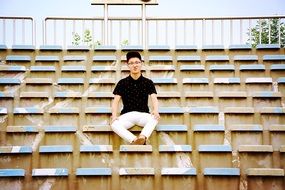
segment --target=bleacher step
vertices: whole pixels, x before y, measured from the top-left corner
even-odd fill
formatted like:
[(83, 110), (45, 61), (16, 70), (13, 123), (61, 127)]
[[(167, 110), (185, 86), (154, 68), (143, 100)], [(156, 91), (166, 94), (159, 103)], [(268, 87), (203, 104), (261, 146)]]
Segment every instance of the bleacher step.
[(67, 168), (42, 168), (38, 169), (33, 169), (32, 172), (32, 176), (35, 177), (57, 177), (62, 176), (60, 177), (67, 176), (68, 176), (69, 172)]
[(76, 171), (76, 176), (110, 176), (112, 175), (112, 171), (111, 168), (77, 168)]
[(110, 126), (111, 125), (84, 125), (82, 130), (84, 131), (82, 132), (108, 132), (113, 131)]
[(24, 177), (25, 175), (25, 170), (23, 169), (0, 169), (0, 177)]
[(231, 152), (232, 150), (231, 146), (229, 145), (199, 145), (198, 149), (200, 153), (201, 152)]
[(17, 61), (18, 62), (30, 62), (32, 60), (30, 56), (24, 55), (10, 55), (6, 56), (6, 61), (11, 62)]
[(197, 173), (196, 168), (162, 168), (161, 171), (161, 175), (164, 176), (193, 176), (197, 175)]
[(273, 152), (273, 147), (270, 145), (240, 145), (238, 151), (241, 152), (260, 152), (258, 153), (263, 152)]
[(189, 145), (159, 145), (159, 152), (190, 152), (192, 151), (192, 147)]
[(136, 175), (134, 176), (141, 175), (155, 175), (155, 171), (154, 168), (120, 168), (119, 171), (119, 175), (122, 176), (131, 176)]
[(21, 133), (37, 133), (39, 132), (39, 128), (38, 130), (37, 126), (7, 126), (6, 131), (8, 133), (14, 133), (12, 132)]
[(157, 131), (170, 132), (172, 131), (177, 132), (186, 132), (187, 130), (187, 126), (185, 125), (157, 125), (156, 129)]
[(30, 146), (0, 146), (0, 154), (21, 154), (25, 153), (23, 154), (28, 154), (32, 153), (32, 147)]
[(283, 169), (273, 168), (248, 168), (246, 172), (248, 176), (276, 176), (276, 177), (280, 176), (284, 176), (284, 171)]
[(35, 57), (35, 61), (38, 62), (59, 62), (60, 60), (59, 56), (52, 56), (48, 55), (50, 56), (46, 55), (39, 55)]
[(39, 152), (42, 153), (71, 153), (73, 152), (73, 148), (72, 145), (46, 145), (44, 146), (40, 146), (39, 148)]
[(111, 145), (81, 145), (80, 148), (80, 152), (113, 152), (113, 146)]
[(203, 172), (205, 176), (238, 176), (240, 175), (240, 171), (239, 168), (205, 168)]
[(152, 146), (150, 145), (120, 145), (120, 152), (152, 152)]
[(262, 132), (263, 128), (262, 129), (262, 125), (256, 124), (236, 124), (234, 125), (230, 125), (229, 128), (231, 131), (240, 131), (238, 132), (246, 131), (261, 132)]
[(77, 129), (75, 126), (44, 126), (44, 131), (47, 133), (75, 133)]

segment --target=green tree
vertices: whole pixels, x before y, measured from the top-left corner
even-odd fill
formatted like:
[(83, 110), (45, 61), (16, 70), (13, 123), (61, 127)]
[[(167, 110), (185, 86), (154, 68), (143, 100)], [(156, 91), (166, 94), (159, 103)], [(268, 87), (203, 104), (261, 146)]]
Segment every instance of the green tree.
[(73, 38), (72, 45), (78, 46), (80, 43), (81, 38), (79, 34), (74, 32), (72, 34)]
[(84, 34), (83, 43), (91, 48), (92, 48), (92, 37), (91, 33), (89, 29), (86, 29), (84, 32)]
[[(258, 21), (255, 27), (251, 28), (251, 40), (250, 37), (250, 32), (247, 33), (248, 37), (248, 43), (250, 43), (251, 42), (253, 47), (256, 47), (257, 44), (279, 44), (279, 30), (280, 32), (280, 43), (281, 47), (284, 47), (285, 45), (285, 25), (278, 18), (274, 18), (272, 19), (263, 19)], [(269, 29), (270, 31), (270, 38), (269, 35)], [(261, 35), (261, 40), (260, 38)]]
[(121, 46), (125, 46), (129, 45), (129, 41), (126, 39), (127, 40), (123, 40), (121, 43)]
[(102, 45), (100, 41), (98, 39), (97, 41), (93, 43), (92, 40), (93, 42), (93, 37), (90, 30), (89, 29), (85, 29), (87, 30), (84, 30), (82, 38), (78, 33), (73, 32), (72, 35), (73, 39), (72, 40), (72, 45), (78, 46), (81, 45), (86, 45), (90, 47), (90, 48), (94, 48), (99, 46)]
[(100, 41), (98, 40), (93, 44), (94, 48), (102, 45)]

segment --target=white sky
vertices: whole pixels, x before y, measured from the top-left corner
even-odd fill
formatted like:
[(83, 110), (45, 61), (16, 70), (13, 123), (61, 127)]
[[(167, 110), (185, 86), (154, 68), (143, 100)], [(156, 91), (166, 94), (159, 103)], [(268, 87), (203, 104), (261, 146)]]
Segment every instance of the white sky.
[[(284, 0), (158, 0), (159, 4), (158, 6), (151, 6), (147, 8), (147, 16), (157, 16), (161, 17), (165, 16), (176, 17), (182, 16), (193, 17), (203, 17), (226, 16), (258, 16), (281, 15), (285, 15), (285, 4)], [(37, 0), (0, 0), (0, 16), (30, 16), (37, 20), (45, 17), (52, 16), (84, 17), (102, 16), (103, 12), (103, 6), (95, 6), (91, 5), (90, 0), (43, 0), (45, 1)], [(141, 12), (139, 7), (129, 7), (119, 8), (112, 6), (110, 9), (110, 15), (126, 16)]]

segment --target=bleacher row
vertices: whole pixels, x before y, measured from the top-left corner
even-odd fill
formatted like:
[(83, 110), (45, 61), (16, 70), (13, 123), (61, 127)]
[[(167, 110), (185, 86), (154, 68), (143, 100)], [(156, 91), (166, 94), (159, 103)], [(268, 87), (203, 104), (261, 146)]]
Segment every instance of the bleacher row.
[[(54, 189), (91, 189), (95, 186), (99, 189), (126, 189), (134, 187), (141, 189), (226, 189), (230, 186), (234, 189), (284, 189), (285, 185), (284, 174), (285, 164), (285, 111), (284, 104), (285, 82), (285, 58), (284, 49), (277, 45), (261, 45), (255, 49), (247, 45), (234, 45), (226, 49), (221, 46), (205, 46), (201, 50), (193, 46), (179, 46), (172, 50), (167, 46), (153, 46), (145, 50), (139, 46), (127, 46), (121, 49), (111, 46), (101, 46), (93, 51), (86, 47), (79, 46), (63, 49), (59, 46), (41, 46), (38, 50), (31, 46), (12, 46), (11, 50), (0, 44), (0, 76), (0, 185), (6, 189), (36, 189), (52, 187)], [(130, 50), (140, 51), (145, 61), (143, 68), (144, 75), (152, 79), (156, 85), (160, 106), (161, 121), (146, 145), (130, 145), (113, 133), (109, 125), (111, 111), (112, 91), (117, 81), (129, 73), (125, 63), (125, 53)], [(131, 130), (139, 135), (140, 127), (136, 126)]]

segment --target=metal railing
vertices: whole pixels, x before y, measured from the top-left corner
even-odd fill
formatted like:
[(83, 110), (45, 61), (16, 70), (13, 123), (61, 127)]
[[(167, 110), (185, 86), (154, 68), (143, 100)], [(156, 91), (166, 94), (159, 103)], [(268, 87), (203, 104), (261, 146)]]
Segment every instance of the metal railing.
[[(227, 46), (231, 44), (252, 44), (252, 28), (256, 26), (258, 22), (264, 20), (268, 22), (270, 27), (270, 20), (275, 19), (279, 19), (278, 38), (278, 44), (281, 44), (281, 40), (280, 23), (284, 23), (285, 17), (283, 16), (271, 16), (267, 17), (227, 17), (205, 18), (147, 18), (147, 32), (148, 39), (147, 44), (163, 44), (172, 46), (181, 45), (196, 45), (200, 47), (204, 45), (222, 45)], [(259, 43), (261, 43), (261, 35), (263, 32), (261, 28), (259, 28)], [(272, 37), (269, 31), (269, 44)]]
[[(32, 18), (28, 17), (0, 17), (0, 31), (2, 31), (0, 43), (9, 44), (31, 44), (40, 45), (44, 44), (53, 45), (61, 45), (65, 48), (69, 45), (87, 45), (92, 48), (98, 45), (114, 45), (118, 47), (125, 45), (140, 45), (145, 48), (150, 45), (168, 45), (173, 48), (177, 45), (196, 45), (198, 48), (204, 45), (223, 45), (226, 47), (231, 44), (252, 44), (252, 29), (257, 27), (260, 22), (265, 21), (268, 25), (269, 31), (267, 33), (269, 41), (266, 43), (276, 43), (281, 44), (281, 40), (285, 38), (280, 29), (285, 20), (285, 16), (263, 16), (261, 17), (222, 17), (208, 18), (204, 17), (198, 18), (153, 18), (149, 17), (111, 18), (98, 17), (94, 18), (79, 18), (57, 17), (49, 17), (45, 18), (42, 24), (41, 31), (36, 31), (36, 27)], [(278, 38), (277, 42), (273, 40), (270, 28), (273, 19), (278, 20), (277, 33)], [(259, 43), (263, 43), (262, 38), (263, 32), (260, 26), (258, 31), (259, 35)]]
[(0, 44), (11, 45), (17, 44), (18, 45), (35, 45), (36, 31), (36, 29), (34, 21), (32, 17), (4, 17), (0, 16)]
[[(257, 26), (257, 23), (265, 20), (269, 25), (270, 29), (270, 20), (274, 19), (278, 19), (278, 44), (281, 44), (281, 40), (280, 23), (284, 23), (285, 19), (285, 16), (264, 16), (262, 17), (227, 17), (205, 18), (154, 18), (146, 17), (144, 25), (142, 18), (108, 18), (107, 26), (104, 26), (103, 18), (90, 19), (85, 19), (85, 21), (92, 20), (93, 23), (96, 20), (100, 20), (102, 25), (95, 32), (93, 27), (89, 27), (85, 24), (83, 28), (87, 28), (91, 30), (94, 35), (93, 40), (98, 41), (104, 45), (114, 45), (118, 47), (125, 45), (139, 45), (146, 47), (149, 45), (168, 45), (173, 48), (177, 45), (195, 45), (198, 47), (205, 45), (222, 45), (227, 46), (231, 44), (252, 44), (252, 28)], [(66, 39), (66, 35), (69, 35), (69, 45), (71, 39), (69, 34), (76, 32), (74, 25), (77, 22), (85, 22), (83, 21), (78, 19), (74, 19), (71, 28), (74, 28), (68, 33), (64, 33), (64, 39)], [(47, 18), (46, 20), (64, 20), (67, 18)], [(260, 27), (259, 34), (259, 43), (262, 43), (261, 38), (262, 30)], [(84, 39), (84, 33), (82, 27), (79, 32)], [(269, 31), (268, 35), (269, 41), (270, 44), (272, 37)], [(45, 32), (50, 28), (46, 25)], [(65, 42), (63, 45), (66, 46)]]
[[(63, 45), (65, 47), (72, 44), (73, 39), (75, 35), (77, 35), (81, 38), (83, 38), (84, 32), (87, 30), (91, 31), (90, 32), (90, 36), (92, 36), (92, 38), (91, 42), (95, 44), (95, 41), (100, 41), (100, 42), (105, 44), (106, 43), (102, 40), (104, 39), (104, 35), (106, 34), (104, 26), (104, 18), (68, 18), (56, 18), (46, 17), (43, 23), (43, 44)], [(80, 38), (80, 42), (83, 42), (82, 41)]]

